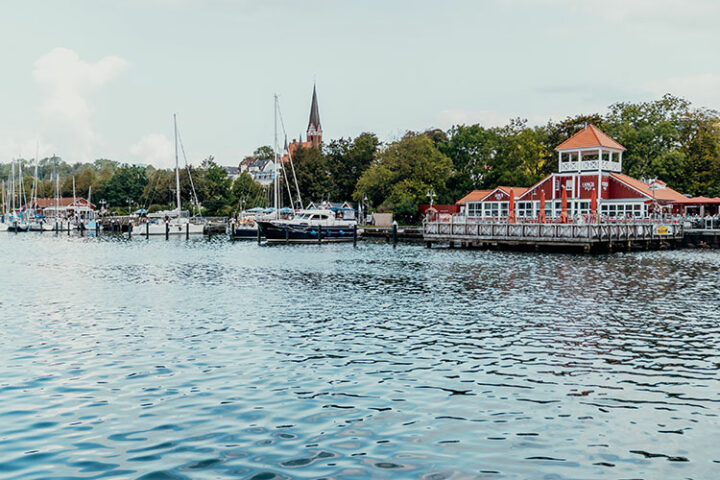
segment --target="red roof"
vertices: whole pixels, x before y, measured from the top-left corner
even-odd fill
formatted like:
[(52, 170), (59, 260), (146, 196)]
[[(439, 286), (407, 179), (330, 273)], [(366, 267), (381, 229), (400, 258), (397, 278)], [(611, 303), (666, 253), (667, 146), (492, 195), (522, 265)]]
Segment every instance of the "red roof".
[(637, 190), (651, 198), (661, 201), (674, 202), (685, 200), (687, 197), (676, 191), (670, 188), (665, 186), (664, 182), (656, 181), (655, 183), (664, 187), (656, 190), (651, 190), (649, 184), (624, 174), (612, 173), (610, 175), (614, 178)]
[[(38, 198), (37, 201), (36, 208), (56, 207), (55, 198)], [(73, 205), (73, 197), (63, 197), (58, 199), (58, 207), (68, 207)], [(75, 203), (79, 206), (85, 206), (89, 204), (86, 199), (82, 198), (77, 198)], [(95, 208), (93, 204), (89, 205), (91, 208)]]
[(712, 198), (706, 197), (701, 196), (699, 197), (686, 198), (679, 200), (672, 202), (678, 204), (695, 205), (706, 204), (720, 204), (720, 198), (716, 197), (710, 197)]
[(589, 124), (582, 130), (578, 132), (555, 148), (555, 150), (565, 150), (586, 148), (599, 147), (606, 147), (625, 151), (626, 148), (614, 140), (598, 128), (591, 124)]
[(526, 187), (513, 187), (503, 186), (499, 186), (495, 189), (499, 189), (505, 192), (509, 197), (511, 188), (513, 192), (514, 197), (519, 197), (525, 194), (529, 189)]
[(467, 202), (477, 202), (483, 200), (496, 191), (499, 190), (509, 196), (511, 188), (513, 190), (513, 194), (516, 198), (521, 196), (528, 191), (528, 188), (520, 187), (499, 186), (491, 190), (475, 190), (470, 193), (456, 202), (456, 204), (461, 205), (465, 204)]
[(462, 205), (469, 201), (480, 201), (494, 190), (474, 190), (468, 194), (464, 197), (457, 201), (455, 204)]

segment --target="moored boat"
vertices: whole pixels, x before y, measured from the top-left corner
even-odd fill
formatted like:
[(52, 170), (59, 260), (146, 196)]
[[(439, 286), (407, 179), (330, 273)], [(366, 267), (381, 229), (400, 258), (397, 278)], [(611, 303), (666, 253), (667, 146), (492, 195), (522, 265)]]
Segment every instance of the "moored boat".
[(313, 242), (317, 243), (328, 242), (348, 242), (353, 240), (357, 234), (362, 233), (357, 231), (357, 224), (354, 219), (348, 220), (337, 217), (335, 213), (330, 210), (299, 210), (292, 219), (262, 220), (257, 221), (261, 236), (265, 237), (268, 242), (306, 243)]

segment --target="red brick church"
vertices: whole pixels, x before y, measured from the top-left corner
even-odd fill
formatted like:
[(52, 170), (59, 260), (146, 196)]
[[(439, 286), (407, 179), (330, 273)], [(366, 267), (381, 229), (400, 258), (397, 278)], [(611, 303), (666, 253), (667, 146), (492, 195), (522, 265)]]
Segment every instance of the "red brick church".
[(294, 156), (296, 151), (300, 148), (320, 148), (322, 144), (322, 129), (320, 119), (316, 88), (314, 85), (313, 90), (309, 121), (306, 133), (307, 140), (303, 143), (302, 138), (297, 139), (293, 139), (291, 143), (285, 145), (284, 153), (280, 160), (285, 163), (289, 161), (290, 156)]
[(567, 202), (567, 214), (571, 219), (591, 213), (591, 205), (594, 196), (597, 206), (597, 213), (605, 217), (645, 217), (654, 209), (670, 209), (672, 204), (687, 199), (684, 195), (670, 188), (661, 180), (644, 181), (622, 174), (622, 159), (625, 148), (593, 125), (589, 125), (555, 148), (558, 155), (558, 172), (551, 174), (530, 188), (501, 186), (488, 190), (475, 190), (458, 201), (462, 215), (473, 218), (500, 218), (509, 216), (510, 196), (514, 196), (515, 218), (540, 218), (539, 210), (542, 199), (545, 204), (545, 218), (556, 218), (561, 216), (561, 201), (564, 189)]

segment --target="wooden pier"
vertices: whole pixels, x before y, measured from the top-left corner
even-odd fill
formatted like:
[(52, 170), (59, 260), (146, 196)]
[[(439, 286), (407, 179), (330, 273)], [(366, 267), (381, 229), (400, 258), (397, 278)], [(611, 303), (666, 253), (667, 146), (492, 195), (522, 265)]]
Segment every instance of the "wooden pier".
[(633, 223), (568, 224), (560, 223), (455, 222), (426, 222), (423, 227), (423, 238), (428, 248), (438, 244), (464, 248), (498, 248), (536, 250), (552, 250), (590, 252), (603, 252), (620, 250), (643, 249), (675, 248), (681, 245), (683, 237), (683, 225), (678, 223), (641, 222)]

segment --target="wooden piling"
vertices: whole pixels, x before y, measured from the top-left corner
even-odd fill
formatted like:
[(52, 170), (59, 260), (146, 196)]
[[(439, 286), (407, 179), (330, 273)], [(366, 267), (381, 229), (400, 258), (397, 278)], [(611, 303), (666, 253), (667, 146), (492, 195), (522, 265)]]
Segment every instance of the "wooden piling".
[(186, 240), (189, 240), (189, 234), (190, 236), (189, 229), (189, 223), (190, 222), (186, 223)]
[(392, 236), (393, 248), (396, 248), (397, 244), (397, 224), (393, 224), (392, 232)]
[(285, 242), (286, 244), (289, 243), (289, 229), (287, 225), (284, 226)]
[(165, 236), (166, 240), (169, 240), (169, 222), (166, 222), (165, 225)]
[(357, 247), (357, 242), (358, 236), (357, 229), (358, 231), (357, 224), (356, 224), (354, 225), (353, 226), (353, 246), (356, 247)]
[(146, 221), (146, 239), (149, 239), (149, 221)]
[(318, 243), (321, 243), (322, 241), (322, 226), (319, 226), (318, 229)]
[(261, 231), (259, 226), (258, 225), (257, 234), (257, 244), (260, 245), (261, 245)]

